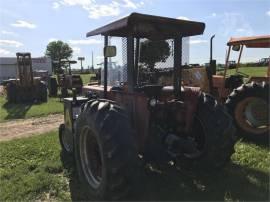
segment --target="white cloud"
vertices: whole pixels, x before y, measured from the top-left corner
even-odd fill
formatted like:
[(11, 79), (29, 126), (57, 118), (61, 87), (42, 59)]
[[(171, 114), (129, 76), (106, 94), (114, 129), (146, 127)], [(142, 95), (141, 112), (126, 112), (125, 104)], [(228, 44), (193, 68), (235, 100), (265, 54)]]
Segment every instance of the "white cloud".
[(6, 35), (16, 36), (17, 34), (16, 33), (4, 30), (3, 31), (2, 29), (1, 34)]
[(199, 39), (193, 39), (192, 41), (191, 39), (189, 43), (192, 44), (201, 44), (209, 42), (207, 40)]
[(183, 16), (179, 16), (178, 18), (177, 16), (177, 19), (184, 20), (191, 20), (187, 17)]
[(210, 19), (212, 18), (212, 19), (217, 17), (221, 15), (219, 14), (218, 14), (214, 12), (209, 15), (205, 17), (207, 18)]
[(101, 17), (112, 16), (118, 16), (120, 14), (120, 10), (119, 5), (117, 2), (113, 2), (107, 5), (94, 5), (89, 9), (88, 10), (89, 14), (88, 17), (93, 19), (97, 19)]
[(73, 51), (73, 55), (76, 56), (77, 56), (81, 53), (81, 49), (78, 47), (71, 47)]
[(5, 46), (16, 47), (17, 48), (23, 46), (23, 43), (13, 40), (1, 40), (0, 38), (0, 44), (1, 46)]
[(246, 32), (247, 30), (243, 28), (240, 28), (236, 29), (236, 32)]
[(138, 8), (138, 5), (130, 0), (123, 0), (124, 4), (125, 2), (124, 7), (136, 9)]
[(13, 53), (5, 49), (0, 48), (0, 55), (2, 56), (15, 55)]
[(57, 2), (53, 2), (52, 8), (54, 9), (58, 9), (60, 6), (61, 5)]
[(58, 41), (58, 39), (56, 38), (49, 38), (48, 43), (49, 41), (49, 43), (54, 41)]
[(133, 0), (111, 0), (110, 2), (101, 4), (94, 0), (55, 0), (53, 3), (52, 7), (56, 9), (60, 7), (61, 6), (78, 6), (87, 11), (88, 13), (88, 17), (93, 19), (97, 19), (101, 17), (112, 16), (119, 16), (123, 8), (128, 9), (136, 9), (144, 5), (143, 1), (138, 2)]
[(36, 25), (30, 22), (29, 22), (22, 20), (17, 20), (16, 23), (12, 23), (11, 26), (16, 27), (25, 28), (32, 29), (36, 28)]
[(89, 39), (85, 40), (69, 40), (68, 43), (72, 45), (86, 45), (97, 44), (101, 44), (102, 42), (102, 41), (94, 39)]
[(266, 15), (270, 16), (270, 10), (266, 12)]
[(220, 29), (219, 32), (224, 36), (229, 37), (234, 35), (238, 33), (237, 32), (245, 30), (243, 34), (242, 32), (241, 34), (246, 36), (253, 35), (254, 32), (250, 24), (249, 23), (242, 14), (238, 13), (225, 12), (222, 16)]

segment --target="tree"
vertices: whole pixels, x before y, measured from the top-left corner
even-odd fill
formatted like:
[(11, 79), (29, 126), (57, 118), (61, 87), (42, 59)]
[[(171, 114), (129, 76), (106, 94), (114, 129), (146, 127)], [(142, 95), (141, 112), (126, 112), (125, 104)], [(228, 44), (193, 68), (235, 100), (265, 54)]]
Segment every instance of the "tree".
[(45, 55), (51, 57), (52, 61), (57, 61), (57, 63), (53, 63), (52, 65), (54, 73), (55, 72), (59, 71), (61, 66), (61, 62), (60, 64), (61, 59), (70, 59), (72, 56), (73, 51), (71, 47), (66, 43), (63, 42), (63, 41), (57, 40), (59, 41), (54, 41), (49, 43), (47, 46), (46, 50)]
[(141, 42), (140, 55), (140, 62), (145, 64), (152, 72), (154, 68), (156, 63), (159, 62), (165, 62), (169, 56), (170, 54), (170, 47), (168, 42), (164, 40), (160, 41), (153, 41), (148, 40)]

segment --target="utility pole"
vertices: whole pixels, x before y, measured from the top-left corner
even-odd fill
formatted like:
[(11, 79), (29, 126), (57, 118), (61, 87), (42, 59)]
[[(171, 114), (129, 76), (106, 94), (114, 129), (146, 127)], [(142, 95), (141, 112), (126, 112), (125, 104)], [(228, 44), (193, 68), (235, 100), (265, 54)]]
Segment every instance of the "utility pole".
[(83, 73), (83, 70), (82, 61), (86, 60), (85, 59), (85, 57), (78, 57), (78, 61), (79, 59), (81, 63), (81, 73)]
[(94, 73), (94, 63), (93, 50), (92, 52), (92, 60), (91, 73)]

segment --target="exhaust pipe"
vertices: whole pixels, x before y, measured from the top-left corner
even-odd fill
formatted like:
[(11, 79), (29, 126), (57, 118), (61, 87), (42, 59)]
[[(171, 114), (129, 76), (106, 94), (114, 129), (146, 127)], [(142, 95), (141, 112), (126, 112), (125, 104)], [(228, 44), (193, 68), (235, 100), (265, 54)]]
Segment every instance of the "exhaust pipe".
[(216, 35), (212, 35), (210, 41), (210, 65), (211, 63), (212, 59), (212, 55), (213, 45), (212, 47), (213, 43), (213, 40), (215, 36)]

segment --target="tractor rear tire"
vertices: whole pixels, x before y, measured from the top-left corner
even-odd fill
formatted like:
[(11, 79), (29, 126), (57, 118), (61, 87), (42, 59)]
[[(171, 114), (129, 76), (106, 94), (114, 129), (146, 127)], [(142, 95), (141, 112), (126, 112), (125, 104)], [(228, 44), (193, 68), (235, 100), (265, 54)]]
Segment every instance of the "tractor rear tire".
[(56, 78), (52, 77), (50, 77), (49, 80), (49, 86), (48, 84), (49, 88), (49, 96), (53, 97), (57, 96), (57, 90), (58, 92), (57, 86), (57, 82)]
[(99, 198), (116, 200), (122, 198), (128, 194), (130, 186), (133, 182), (132, 179), (135, 175), (137, 160), (137, 154), (135, 144), (133, 137), (133, 131), (128, 117), (124, 110), (111, 101), (105, 100), (91, 100), (85, 104), (83, 109), (76, 122), (75, 155), (76, 164), (79, 177), (89, 193)]
[(260, 141), (269, 140), (269, 128), (270, 130), (269, 121), (269, 84), (265, 83), (259, 84), (252, 82), (253, 83), (244, 84), (233, 91), (230, 95), (226, 101), (226, 106), (229, 112), (234, 119), (235, 124), (237, 128), (237, 134), (239, 137), (243, 137), (250, 140), (256, 141)]
[(76, 93), (77, 95), (81, 95), (82, 93), (82, 87), (78, 87), (77, 89), (76, 87)]
[(6, 89), (7, 97), (6, 97), (8, 102), (11, 103), (16, 103), (17, 101), (17, 95), (18, 91), (17, 93), (17, 88), (16, 84), (10, 82), (10, 84), (9, 82), (6, 86)]
[(205, 170), (214, 170), (218, 168), (223, 168), (230, 160), (230, 158), (234, 152), (234, 146), (237, 139), (234, 134), (235, 132), (235, 127), (232, 119), (225, 109), (225, 107), (217, 103), (217, 101), (210, 95), (202, 93), (200, 97), (198, 102), (197, 111), (195, 115), (195, 119), (193, 125), (193, 129), (195, 132), (193, 137), (199, 150), (198, 154), (194, 156), (184, 155), (183, 159), (180, 159), (180, 163), (184, 163), (184, 166), (188, 168), (202, 169)]

